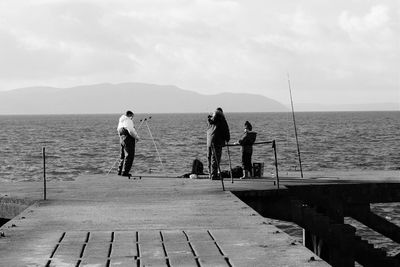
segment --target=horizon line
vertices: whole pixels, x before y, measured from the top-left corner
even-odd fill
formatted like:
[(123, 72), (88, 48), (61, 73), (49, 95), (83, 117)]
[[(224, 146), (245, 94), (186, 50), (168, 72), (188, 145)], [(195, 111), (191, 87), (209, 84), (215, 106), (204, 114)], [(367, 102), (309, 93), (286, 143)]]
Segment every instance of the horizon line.
[[(0, 114), (0, 116), (32, 116), (53, 115), (57, 116), (70, 115), (108, 115), (123, 114), (124, 111), (120, 112), (110, 113), (12, 113)], [(361, 113), (372, 112), (400, 112), (400, 110), (302, 110), (300, 111), (295, 111), (295, 113), (340, 113), (357, 112)], [(168, 114), (209, 114), (209, 112), (135, 112), (135, 115), (142, 114), (161, 114), (159, 115)], [(263, 113), (293, 113), (289, 110), (287, 111), (252, 111), (248, 112), (234, 111), (227, 111), (229, 112), (224, 111), (225, 114), (231, 114), (246, 113), (250, 114)]]

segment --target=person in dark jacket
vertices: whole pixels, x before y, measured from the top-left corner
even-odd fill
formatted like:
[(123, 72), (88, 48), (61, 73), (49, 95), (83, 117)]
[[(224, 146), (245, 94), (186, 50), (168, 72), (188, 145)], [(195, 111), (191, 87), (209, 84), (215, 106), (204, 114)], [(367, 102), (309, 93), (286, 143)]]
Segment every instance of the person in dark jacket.
[(229, 127), (223, 112), (222, 108), (217, 108), (213, 114), (208, 116), (207, 142), (207, 149), (208, 167), (211, 180), (219, 179), (219, 166), (222, 154), (222, 148), (230, 139), (230, 134)]
[(244, 133), (237, 143), (241, 145), (242, 147), (242, 158), (243, 176), (240, 178), (252, 177), (253, 175), (252, 161), (250, 160), (252, 159), (253, 145), (255, 142), (257, 133), (252, 131), (252, 126), (250, 122), (246, 121), (244, 125), (245, 126)]

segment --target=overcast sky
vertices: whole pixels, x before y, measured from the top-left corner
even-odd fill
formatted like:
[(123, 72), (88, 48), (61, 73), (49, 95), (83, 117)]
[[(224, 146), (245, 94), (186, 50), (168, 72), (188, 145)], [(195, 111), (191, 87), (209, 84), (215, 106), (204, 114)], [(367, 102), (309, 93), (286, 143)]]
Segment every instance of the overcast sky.
[(279, 1), (265, 0), (128, 0), (124, 1), (84, 0), (0, 0), (0, 90), (8, 90), (20, 87), (43, 85), (61, 87), (99, 83), (139, 82), (175, 85), (181, 88), (207, 94), (222, 92), (243, 92), (261, 94), (288, 105), (289, 100), (287, 73), (289, 73), (295, 102), (304, 103), (312, 102), (330, 104), (400, 102), (400, 69), (399, 26), (400, 8), (398, 0), (330, 0)]

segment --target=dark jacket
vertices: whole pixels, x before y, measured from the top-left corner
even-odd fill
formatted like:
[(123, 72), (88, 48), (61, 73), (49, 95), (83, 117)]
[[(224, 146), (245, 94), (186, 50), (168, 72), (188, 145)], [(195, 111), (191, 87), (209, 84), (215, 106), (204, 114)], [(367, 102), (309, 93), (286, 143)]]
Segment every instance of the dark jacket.
[(228, 124), (223, 113), (219, 112), (215, 112), (214, 115), (208, 118), (209, 126), (207, 130), (207, 146), (210, 147), (212, 143), (216, 146), (224, 146), (226, 142), (229, 142), (230, 138), (230, 133)]
[(246, 131), (243, 135), (238, 141), (239, 144), (242, 145), (242, 152), (252, 153), (252, 145), (255, 143), (256, 139), (257, 133), (252, 131)]

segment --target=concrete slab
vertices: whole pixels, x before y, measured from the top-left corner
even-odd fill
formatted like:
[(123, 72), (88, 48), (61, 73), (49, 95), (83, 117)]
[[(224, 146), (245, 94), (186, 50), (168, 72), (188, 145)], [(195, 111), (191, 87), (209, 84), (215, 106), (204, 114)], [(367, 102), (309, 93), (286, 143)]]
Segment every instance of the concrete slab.
[(90, 243), (96, 243), (98, 242), (103, 243), (112, 242), (113, 234), (112, 232), (108, 231), (96, 231), (98, 232), (94, 232), (90, 233), (88, 241)]
[(199, 260), (200, 266), (209, 267), (228, 267), (231, 265), (227, 259), (221, 256), (202, 256), (204, 257), (199, 257)]
[(116, 245), (120, 243), (130, 243), (134, 244), (137, 242), (137, 238), (138, 234), (136, 231), (115, 231), (114, 233), (113, 244)]
[(133, 257), (137, 258), (139, 254), (138, 253), (138, 246), (136, 243), (128, 242), (127, 243), (121, 242), (117, 242), (112, 244), (110, 257), (112, 258), (121, 257)]
[(201, 258), (202, 257), (215, 256), (219, 256), (219, 257), (223, 255), (219, 250), (219, 249), (216, 243), (212, 241), (213, 242), (207, 241), (192, 241), (191, 244), (196, 255)]
[(169, 257), (169, 262), (171, 266), (178, 267), (197, 266), (196, 258), (192, 255), (187, 254), (183, 255), (177, 254), (171, 254)]
[(151, 258), (163, 259), (165, 258), (164, 249), (162, 243), (155, 243), (151, 242), (153, 243), (143, 243), (139, 244), (139, 254), (141, 259), (145, 258), (146, 259), (153, 259)]
[(193, 257), (192, 249), (189, 243), (185, 242), (173, 243), (175, 242), (166, 242), (164, 243), (166, 254), (170, 257), (174, 255), (189, 255)]
[(107, 242), (101, 243), (103, 242), (98, 242), (92, 243), (88, 242), (90, 243), (87, 243), (84, 249), (83, 256), (82, 254), (81, 258), (102, 258), (106, 259), (109, 258), (111, 251), (111, 244)]
[[(110, 267), (124, 267), (139, 266), (137, 265), (137, 261), (135, 258), (127, 257), (120, 257), (116, 258), (111, 258), (110, 261)], [(103, 266), (98, 266), (101, 267)]]
[[(153, 178), (138, 180), (131, 180), (118, 176), (93, 175), (79, 177), (76, 181), (66, 182), (48, 182), (48, 201), (38, 200), (43, 196), (39, 183), (6, 183), (0, 185), (0, 194), (15, 198), (30, 196), (38, 201), (2, 227), (6, 237), (0, 238), (0, 262), (6, 266), (160, 266), (265, 266), (266, 261), (271, 266), (329, 266), (301, 245), (293, 245), (293, 239), (269, 223), (269, 219), (262, 217), (227, 190), (239, 190), (244, 188), (271, 189), (275, 188), (271, 180), (235, 182), (234, 184), (226, 183), (226, 191), (221, 191), (221, 181), (160, 178)], [(307, 262), (313, 256), (317, 261)]]
[[(100, 267), (107, 267), (109, 264), (109, 260), (106, 258), (99, 258), (91, 257), (89, 258), (85, 258), (80, 261), (79, 266), (82, 267), (82, 266), (87, 267), (95, 267), (93, 266)], [(135, 266), (131, 264), (130, 266), (131, 266)], [(130, 265), (127, 265), (125, 266), (129, 266)]]
[(166, 231), (162, 231), (162, 236), (163, 242), (188, 242), (187, 237), (184, 231), (178, 230), (164, 230)]
[(190, 230), (185, 232), (188, 237), (189, 241), (194, 241), (192, 240), (201, 241), (214, 241), (213, 237), (210, 235), (209, 231), (194, 230)]

